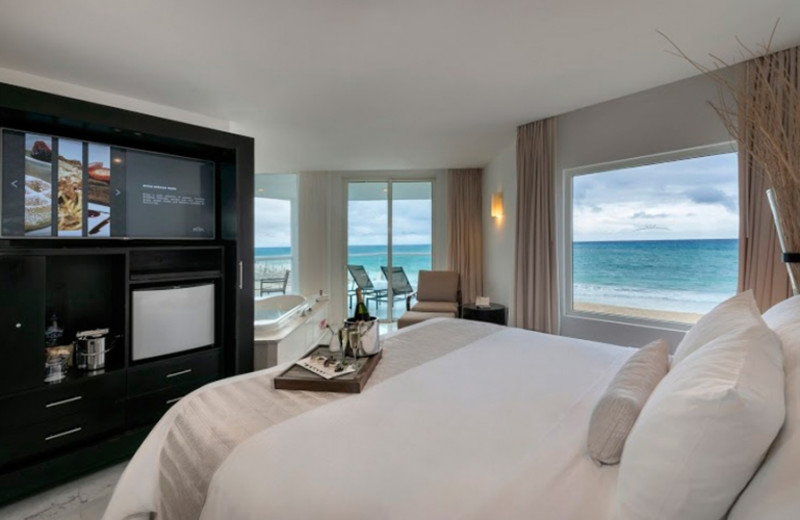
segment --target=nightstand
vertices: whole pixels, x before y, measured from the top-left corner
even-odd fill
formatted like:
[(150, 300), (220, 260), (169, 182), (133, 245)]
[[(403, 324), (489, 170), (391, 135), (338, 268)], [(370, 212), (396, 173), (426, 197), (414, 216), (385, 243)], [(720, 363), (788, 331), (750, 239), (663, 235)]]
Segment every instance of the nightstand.
[(473, 303), (462, 305), (462, 318), (470, 320), (494, 323), (501, 325), (506, 325), (507, 321), (506, 316), (506, 308), (504, 305), (496, 303), (492, 303), (487, 307), (478, 307)]

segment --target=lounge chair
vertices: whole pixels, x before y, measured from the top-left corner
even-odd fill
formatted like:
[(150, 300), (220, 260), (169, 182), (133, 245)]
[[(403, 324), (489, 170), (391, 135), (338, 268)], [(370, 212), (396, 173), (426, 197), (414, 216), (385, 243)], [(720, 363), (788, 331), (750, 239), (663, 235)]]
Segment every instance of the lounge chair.
[(356, 288), (360, 288), (364, 296), (365, 302), (368, 306), (369, 299), (375, 299), (379, 296), (383, 295), (385, 299), (386, 289), (376, 289), (367, 272), (363, 265), (348, 264), (347, 268), (356, 287), (351, 287), (348, 291), (349, 308), (352, 308), (353, 300)]
[[(387, 266), (380, 266), (384, 276), (390, 284), (392, 289), (392, 305), (396, 300), (404, 298), (415, 291), (409, 280), (402, 266), (392, 266), (392, 276), (389, 275), (389, 270)], [(379, 306), (380, 301), (388, 301), (388, 290), (386, 293), (376, 298), (376, 307)]]
[(259, 285), (260, 296), (264, 296), (265, 294), (278, 293), (285, 294), (287, 287), (290, 274), (290, 270), (286, 270), (283, 275), (280, 276), (270, 277), (259, 279), (260, 287)]

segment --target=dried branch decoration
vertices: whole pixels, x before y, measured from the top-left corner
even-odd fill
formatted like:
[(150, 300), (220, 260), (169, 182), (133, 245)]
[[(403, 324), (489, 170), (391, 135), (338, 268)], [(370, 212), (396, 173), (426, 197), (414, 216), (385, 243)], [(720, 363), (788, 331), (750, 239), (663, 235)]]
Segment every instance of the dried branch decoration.
[[(772, 52), (772, 45), (778, 22), (776, 22), (768, 41), (752, 49), (736, 38), (742, 57), (746, 61), (745, 70), (737, 79), (732, 79), (722, 71), (731, 64), (711, 54), (712, 66), (704, 66), (684, 53), (669, 37), (659, 32), (673, 47), (673, 54), (685, 60), (716, 83), (719, 92), (717, 101), (710, 103), (730, 134), (737, 142), (740, 153), (745, 153), (755, 171), (763, 175), (777, 202), (777, 225), (783, 232), (781, 239), (784, 252), (800, 252), (800, 49), (796, 47), (781, 52)], [(793, 280), (800, 280), (800, 264), (787, 264)]]

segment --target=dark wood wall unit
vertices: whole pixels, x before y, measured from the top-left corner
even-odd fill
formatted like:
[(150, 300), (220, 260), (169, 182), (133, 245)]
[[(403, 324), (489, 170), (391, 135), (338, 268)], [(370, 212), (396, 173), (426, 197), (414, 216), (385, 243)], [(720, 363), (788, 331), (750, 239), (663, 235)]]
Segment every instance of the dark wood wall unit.
[[(174, 402), (209, 381), (253, 370), (253, 239), (254, 141), (244, 136), (0, 83), (0, 127), (215, 162), (215, 239), (176, 240), (45, 238), (0, 238), (0, 354), (3, 359), (0, 370), (0, 503), (5, 503), (129, 457), (152, 426)], [(183, 352), (133, 362), (131, 347), (132, 290), (195, 284), (214, 284), (214, 344)], [(65, 344), (80, 330), (106, 328), (120, 339), (107, 354), (105, 370), (91, 374), (70, 369), (65, 380), (52, 384), (44, 383), (45, 332), (49, 316), (56, 314), (64, 329)]]

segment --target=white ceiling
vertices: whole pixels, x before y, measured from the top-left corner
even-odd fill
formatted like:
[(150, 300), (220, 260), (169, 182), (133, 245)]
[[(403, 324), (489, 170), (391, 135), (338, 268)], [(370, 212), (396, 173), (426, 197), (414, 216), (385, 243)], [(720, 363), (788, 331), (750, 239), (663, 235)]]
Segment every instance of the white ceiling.
[(776, 19), (781, 19), (774, 48), (800, 44), (800, 0), (227, 0), (140, 0), (125, 2), (102, 0), (0, 0), (0, 66), (232, 121), (231, 129), (257, 137), (257, 170), (274, 171), (434, 168), (484, 165), (514, 138), (516, 125), (604, 101), (696, 74), (688, 64), (664, 52), (669, 46), (655, 31), (664, 31), (690, 55), (701, 58), (711, 53), (733, 61), (739, 56), (735, 36), (754, 46), (767, 38)]

